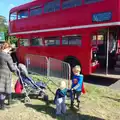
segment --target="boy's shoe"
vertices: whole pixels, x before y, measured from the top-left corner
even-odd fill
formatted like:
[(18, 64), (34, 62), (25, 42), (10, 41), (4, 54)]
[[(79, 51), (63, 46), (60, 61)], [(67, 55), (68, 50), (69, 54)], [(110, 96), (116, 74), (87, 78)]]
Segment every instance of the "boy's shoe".
[(56, 117), (58, 117), (62, 115), (63, 114), (56, 114)]
[(80, 103), (78, 103), (77, 105), (78, 111), (80, 108)]
[(70, 108), (73, 109), (74, 107), (74, 102), (71, 102), (71, 104)]

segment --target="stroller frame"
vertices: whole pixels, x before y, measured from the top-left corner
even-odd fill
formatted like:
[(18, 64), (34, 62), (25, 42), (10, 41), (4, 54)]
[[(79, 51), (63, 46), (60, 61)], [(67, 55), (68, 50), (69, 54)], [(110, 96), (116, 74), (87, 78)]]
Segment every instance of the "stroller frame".
[(33, 86), (29, 85), (23, 81), (23, 76), (22, 78), (21, 72), (16, 64), (17, 72), (18, 73), (16, 73), (19, 79), (21, 84), (22, 84), (23, 90), (22, 90), (25, 95), (24, 102), (26, 103), (30, 102), (30, 96), (29, 98), (30, 93), (35, 94), (33, 95), (37, 95), (37, 99), (39, 96), (42, 96), (44, 100), (48, 103), (48, 95), (46, 95), (45, 90), (47, 88), (43, 88), (43, 89), (39, 87), (41, 86), (36, 85), (34, 81), (30, 78), (25, 76), (27, 80), (28, 78), (30, 83), (31, 81), (31, 84), (36, 88), (32, 88), (32, 87)]

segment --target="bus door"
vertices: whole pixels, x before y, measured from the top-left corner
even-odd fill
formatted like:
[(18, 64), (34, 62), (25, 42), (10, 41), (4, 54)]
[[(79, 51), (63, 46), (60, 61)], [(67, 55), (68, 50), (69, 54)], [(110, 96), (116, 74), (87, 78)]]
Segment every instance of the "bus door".
[(120, 43), (118, 39), (118, 35), (117, 32), (118, 34), (117, 30), (112, 30), (111, 28), (108, 32), (107, 30), (101, 33), (97, 33), (96, 36), (96, 40), (95, 38), (96, 42), (96, 49), (97, 47), (96, 51), (97, 49), (96, 54), (98, 62), (99, 61), (101, 68), (105, 68), (106, 67), (107, 51), (107, 44), (109, 44), (108, 47), (108, 58), (109, 68), (114, 68), (109, 66), (114, 63), (115, 63), (116, 56), (117, 52), (119, 55), (120, 51), (118, 45), (120, 45)]
[(100, 59), (104, 59), (105, 57), (105, 41), (106, 43), (104, 36), (105, 38), (104, 34), (96, 34), (92, 35), (92, 62), (97, 61), (101, 62), (98, 60)]

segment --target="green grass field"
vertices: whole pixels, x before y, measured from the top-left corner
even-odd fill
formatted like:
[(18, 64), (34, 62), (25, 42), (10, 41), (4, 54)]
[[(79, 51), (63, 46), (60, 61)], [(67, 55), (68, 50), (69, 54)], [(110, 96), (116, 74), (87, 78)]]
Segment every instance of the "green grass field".
[[(68, 99), (66, 100), (67, 108), (67, 112), (66, 114), (56, 118), (55, 115), (55, 105), (53, 104), (54, 94), (57, 88), (57, 86), (51, 82), (49, 82), (48, 85), (49, 89), (47, 89), (47, 92), (49, 96), (50, 102), (51, 104), (48, 106), (47, 107), (43, 101), (35, 100), (33, 100), (33, 103), (28, 105), (28, 107), (31, 107), (37, 111), (42, 112), (44, 116), (45, 114), (47, 117), (47, 119), (52, 119), (69, 120), (103, 120), (101, 119), (110, 120), (120, 120), (120, 91), (113, 90), (107, 87), (103, 87), (89, 84), (85, 84), (85, 86), (87, 93), (82, 95), (81, 96), (81, 103), (80, 110), (79, 110), (76, 108), (72, 110), (68, 107), (70, 107), (70, 100)], [(48, 82), (47, 79), (43, 79), (42, 77), (35, 76), (31, 76), (36, 80), (37, 80), (41, 79), (47, 83)], [(53, 80), (57, 85), (58, 81)]]

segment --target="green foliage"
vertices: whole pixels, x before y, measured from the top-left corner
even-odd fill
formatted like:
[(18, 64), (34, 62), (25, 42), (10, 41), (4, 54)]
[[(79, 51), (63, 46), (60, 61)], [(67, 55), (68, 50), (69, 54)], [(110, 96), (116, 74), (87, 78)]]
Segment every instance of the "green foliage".
[(12, 44), (16, 44), (17, 46), (17, 38), (14, 36), (9, 36), (8, 32), (8, 28), (7, 21), (5, 17), (0, 15), (0, 32), (4, 32), (5, 34), (5, 40), (11, 43)]
[(18, 39), (14, 36), (10, 36), (9, 35), (8, 40), (11, 44), (15, 44), (17, 47), (17, 41)]
[(5, 17), (0, 15), (0, 32), (4, 32), (5, 34), (5, 39), (9, 38), (8, 37), (8, 29), (7, 22)]

